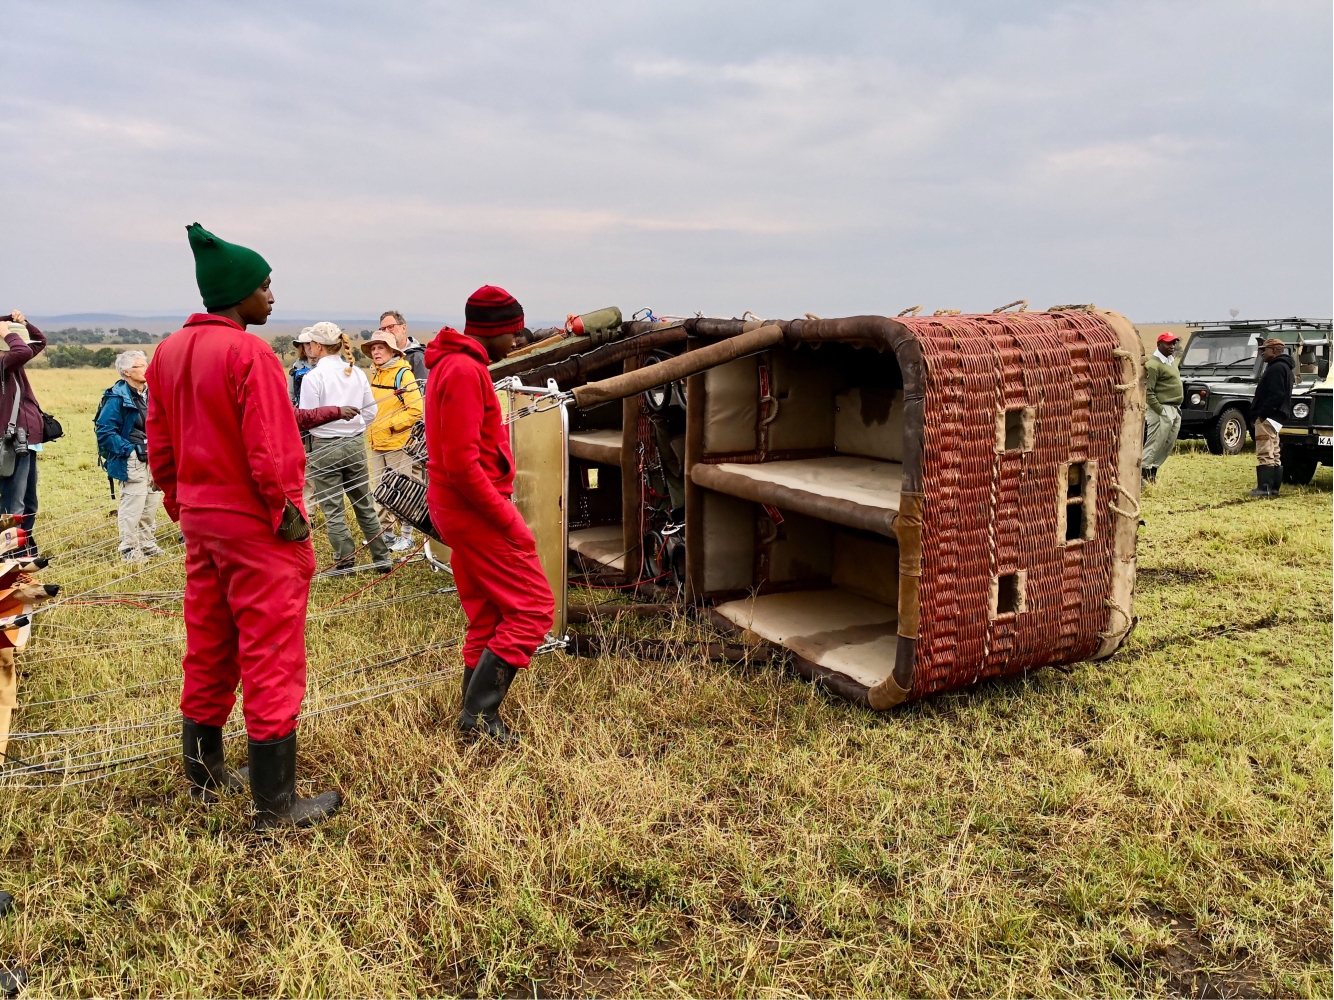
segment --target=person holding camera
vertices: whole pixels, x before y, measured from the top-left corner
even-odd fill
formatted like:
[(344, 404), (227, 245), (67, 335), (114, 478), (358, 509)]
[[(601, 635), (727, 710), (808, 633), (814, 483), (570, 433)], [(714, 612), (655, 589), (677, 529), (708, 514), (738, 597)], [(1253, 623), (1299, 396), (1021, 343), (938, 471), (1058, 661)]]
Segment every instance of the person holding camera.
[[(44, 438), (44, 417), (26, 375), (26, 364), (47, 347), (46, 337), (17, 310), (2, 319), (10, 324), (5, 336), (7, 351), (0, 356), (0, 422), (4, 422), (4, 439), (14, 452), (12, 471), (0, 481), (0, 513), (20, 514), (27, 541), (25, 547), (13, 554), (17, 558), (34, 558), (39, 554), (33, 534), (38, 507), (38, 472), (37, 453), (41, 451)], [(26, 336), (14, 328), (13, 323), (25, 328)]]
[(266, 322), (273, 308), (269, 265), (257, 252), (219, 239), (197, 224), (186, 227), (205, 313), (196, 313), (158, 346), (147, 372), (149, 391), (147, 429), (149, 465), (169, 516), (180, 524), (186, 544), (184, 608), (186, 635), (181, 702), (184, 769), (193, 795), (206, 801), (221, 790), (244, 788), (241, 778), (225, 767), (223, 728), (235, 704), (238, 681), (242, 686), (255, 828), (309, 825), (329, 817), (343, 802), (336, 789), (308, 799), (296, 795), (297, 721), (306, 688), (305, 618), (315, 562), (302, 496), (305, 458), (283, 368), (269, 344), (245, 329)]
[(95, 419), (99, 456), (103, 459), (109, 479), (121, 483), (121, 493), (118, 515), (121, 559), (126, 562), (137, 563), (162, 554), (155, 540), (155, 517), (160, 496), (148, 475), (146, 423), (148, 407), (148, 395), (145, 375), (149, 360), (142, 350), (128, 350), (117, 356), (114, 366), (121, 377), (105, 394)]

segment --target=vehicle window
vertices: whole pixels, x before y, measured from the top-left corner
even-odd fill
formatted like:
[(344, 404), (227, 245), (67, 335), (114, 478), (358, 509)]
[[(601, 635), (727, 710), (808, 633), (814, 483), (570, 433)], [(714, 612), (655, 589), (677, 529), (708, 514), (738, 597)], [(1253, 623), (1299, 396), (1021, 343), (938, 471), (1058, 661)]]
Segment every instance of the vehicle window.
[(1186, 366), (1229, 364), (1235, 362), (1254, 358), (1257, 352), (1257, 348), (1248, 334), (1230, 334), (1217, 336), (1204, 336), (1198, 335), (1192, 339), (1182, 364)]

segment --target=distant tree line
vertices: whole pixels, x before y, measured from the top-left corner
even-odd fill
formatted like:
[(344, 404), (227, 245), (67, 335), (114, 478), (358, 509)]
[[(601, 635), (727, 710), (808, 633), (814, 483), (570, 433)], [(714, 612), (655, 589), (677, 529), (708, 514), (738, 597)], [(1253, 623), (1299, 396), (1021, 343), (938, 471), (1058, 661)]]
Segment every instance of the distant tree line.
[(76, 344), (54, 344), (44, 353), (50, 368), (67, 368), (84, 367), (107, 368), (112, 366), (119, 352), (111, 347), (105, 347), (95, 350)]
[(104, 343), (126, 345), (155, 343), (160, 338), (136, 328), (114, 328), (108, 331), (100, 327), (89, 329), (70, 327), (60, 330), (47, 333), (48, 342), (53, 345), (61, 344), (87, 345)]

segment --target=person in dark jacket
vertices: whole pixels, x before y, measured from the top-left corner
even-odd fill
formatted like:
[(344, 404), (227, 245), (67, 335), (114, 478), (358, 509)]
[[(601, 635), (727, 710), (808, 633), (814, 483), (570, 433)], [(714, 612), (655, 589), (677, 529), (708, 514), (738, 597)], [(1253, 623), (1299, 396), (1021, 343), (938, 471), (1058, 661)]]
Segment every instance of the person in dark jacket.
[(139, 562), (162, 554), (155, 540), (155, 519), (161, 496), (152, 483), (148, 472), (146, 426), (148, 395), (145, 377), (148, 361), (146, 354), (138, 350), (129, 350), (116, 357), (115, 366), (121, 378), (113, 387), (95, 422), (99, 451), (104, 457), (108, 477), (122, 484), (118, 517), (121, 559), (127, 562)]
[(42, 450), (43, 434), (42, 412), (27, 378), (25, 365), (47, 347), (47, 338), (18, 311), (0, 320), (22, 325), (26, 331), (26, 337), (11, 328), (4, 335), (8, 350), (0, 355), (0, 421), (0, 433), (7, 433), (17, 392), (19, 403), (14, 421), (14, 434), (26, 438), (27, 450), (18, 454), (13, 474), (0, 481), (0, 512), (22, 514), (28, 544), (13, 555), (17, 558), (34, 558), (39, 555), (33, 532), (38, 506), (37, 484), (38, 474), (37, 453)]
[(425, 359), (425, 347), (409, 335), (405, 319), (399, 311), (391, 310), (383, 313), (380, 320), (379, 332), (388, 334), (393, 337), (398, 348), (411, 367), (419, 386), (425, 386), (427, 377), (427, 367)]
[(1290, 419), (1289, 408), (1295, 377), (1295, 363), (1284, 342), (1271, 337), (1262, 344), (1261, 357), (1267, 364), (1257, 385), (1251, 405), (1251, 413), (1257, 458), (1257, 488), (1250, 493), (1250, 497), (1259, 498), (1278, 496), (1281, 488), (1282, 472), (1279, 431), (1283, 423)]

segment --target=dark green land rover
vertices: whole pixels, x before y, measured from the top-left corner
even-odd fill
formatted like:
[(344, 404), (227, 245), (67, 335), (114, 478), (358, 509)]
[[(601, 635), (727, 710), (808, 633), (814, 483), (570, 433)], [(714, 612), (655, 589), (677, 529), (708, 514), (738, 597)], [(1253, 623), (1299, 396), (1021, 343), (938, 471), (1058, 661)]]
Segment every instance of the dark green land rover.
[(1330, 320), (1291, 317), (1287, 319), (1190, 324), (1199, 328), (1189, 340), (1180, 368), (1184, 391), (1180, 438), (1203, 438), (1213, 454), (1236, 454), (1243, 449), (1251, 424), (1250, 405), (1263, 364), (1257, 350), (1264, 339), (1275, 338), (1285, 341), (1296, 358), (1298, 382), (1294, 385), (1294, 400), (1310, 391), (1315, 382), (1325, 379), (1330, 371)]
[(1312, 386), (1304, 385), (1296, 388), (1292, 397), (1291, 418), (1280, 430), (1281, 457), (1285, 481), (1299, 485), (1309, 484), (1319, 465), (1334, 466), (1334, 372), (1328, 372), (1323, 381)]

